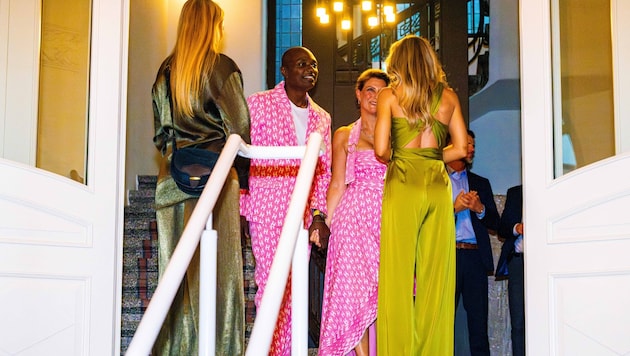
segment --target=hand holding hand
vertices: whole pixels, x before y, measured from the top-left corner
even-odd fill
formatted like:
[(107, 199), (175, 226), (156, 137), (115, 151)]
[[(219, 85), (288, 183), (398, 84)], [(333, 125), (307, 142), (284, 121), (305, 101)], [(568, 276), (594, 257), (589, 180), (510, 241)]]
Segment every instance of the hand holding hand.
[(465, 197), (466, 193), (462, 190), (463, 191), (460, 191), (455, 200), (453, 204), (454, 204), (454, 212), (457, 213), (467, 208), (465, 204)]
[(458, 195), (454, 203), (454, 209), (456, 213), (465, 209), (469, 209), (473, 212), (479, 214), (483, 211), (484, 207), (480, 200), (479, 194), (475, 191), (464, 192), (462, 189)]
[(472, 211), (477, 214), (481, 214), (484, 210), (484, 206), (480, 199), (479, 195), (478, 195), (477, 191), (471, 191), (468, 193), (469, 199), (468, 208)]
[(240, 218), (240, 226), (241, 236), (250, 238), (249, 224), (245, 217), (241, 215)]
[(317, 246), (322, 249), (326, 249), (327, 247), (330, 234), (330, 230), (325, 221), (322, 215), (315, 215), (311, 224), (308, 229), (309, 235), (309, 241), (313, 243)]

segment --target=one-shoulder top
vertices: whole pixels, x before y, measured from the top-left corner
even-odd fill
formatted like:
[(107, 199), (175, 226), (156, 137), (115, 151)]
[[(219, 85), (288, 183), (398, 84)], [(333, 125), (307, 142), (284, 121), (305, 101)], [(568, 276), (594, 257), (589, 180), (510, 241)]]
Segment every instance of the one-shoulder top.
[[(436, 139), (438, 146), (437, 148), (405, 148), (405, 146), (417, 136), (422, 128), (418, 125), (414, 127), (410, 125), (406, 118), (402, 117), (392, 117), (392, 126), (391, 130), (392, 136), (392, 144), (393, 154), (392, 159), (396, 159), (402, 153), (406, 151), (411, 151), (425, 158), (442, 160), (442, 151), (446, 144), (446, 137), (448, 133), (448, 126), (436, 119), (432, 120), (431, 128), (432, 132)], [(431, 114), (435, 115), (439, 108), (443, 90), (443, 86), (439, 85), (432, 99)]]
[(346, 161), (345, 180), (345, 184), (351, 184), (357, 180), (363, 182), (371, 182), (376, 184), (375, 186), (381, 189), (386, 169), (386, 165), (377, 160), (373, 149), (357, 150), (357, 146), (360, 138), (362, 124), (361, 117), (352, 124), (349, 136), (347, 146), (348, 151)]

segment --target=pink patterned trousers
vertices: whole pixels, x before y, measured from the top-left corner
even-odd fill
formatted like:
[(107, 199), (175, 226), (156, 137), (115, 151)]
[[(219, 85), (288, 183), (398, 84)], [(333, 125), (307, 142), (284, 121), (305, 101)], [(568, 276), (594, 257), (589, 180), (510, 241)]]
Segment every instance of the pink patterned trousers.
[[(281, 234), (282, 226), (275, 226), (265, 223), (249, 222), (249, 228), (251, 237), (253, 254), (256, 262), (254, 277), (258, 288), (256, 293), (255, 300), (256, 308), (259, 308), (269, 275), (270, 270)], [(289, 275), (272, 340), (269, 355), (278, 356), (291, 356), (291, 278)]]

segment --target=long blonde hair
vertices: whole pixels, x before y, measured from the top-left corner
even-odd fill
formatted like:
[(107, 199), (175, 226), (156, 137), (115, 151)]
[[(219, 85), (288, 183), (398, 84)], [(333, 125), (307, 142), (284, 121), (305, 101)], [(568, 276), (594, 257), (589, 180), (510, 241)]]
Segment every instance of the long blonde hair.
[(223, 29), (224, 11), (217, 4), (210, 0), (188, 0), (182, 7), (178, 25), (176, 42), (171, 57), (171, 87), (174, 113), (182, 117), (194, 117), (194, 108), (202, 108), (201, 98), (206, 84), (219, 55), (220, 43), (223, 36)]
[(432, 124), (434, 119), (431, 113), (431, 106), (434, 93), (440, 82), (445, 89), (448, 85), (444, 72), (435, 52), (430, 44), (425, 38), (414, 35), (408, 35), (392, 44), (389, 55), (386, 60), (387, 71), (392, 77), (392, 87), (395, 91), (400, 105), (409, 123), (414, 126), (420, 124), (423, 129)]

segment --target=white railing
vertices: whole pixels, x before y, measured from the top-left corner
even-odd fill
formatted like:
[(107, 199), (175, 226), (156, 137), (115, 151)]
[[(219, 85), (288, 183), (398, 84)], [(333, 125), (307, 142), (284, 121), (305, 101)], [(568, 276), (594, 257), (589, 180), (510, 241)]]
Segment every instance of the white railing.
[(247, 348), (246, 355), (259, 355), (268, 353), (289, 273), (292, 269), (292, 355), (306, 355), (308, 348), (307, 336), (308, 330), (308, 233), (303, 229), (302, 215), (305, 208), (322, 142), (321, 134), (313, 133), (309, 138), (306, 146), (291, 146), (269, 147), (247, 145), (237, 134), (229, 137), (176, 247), (127, 350), (126, 356), (144, 356), (149, 355), (173, 300), (198, 244), (201, 240), (200, 282), (199, 355), (213, 355), (215, 350), (216, 272), (217, 233), (212, 227), (212, 211), (237, 154), (249, 158), (267, 158), (271, 159), (302, 158), (301, 164), (266, 287)]

